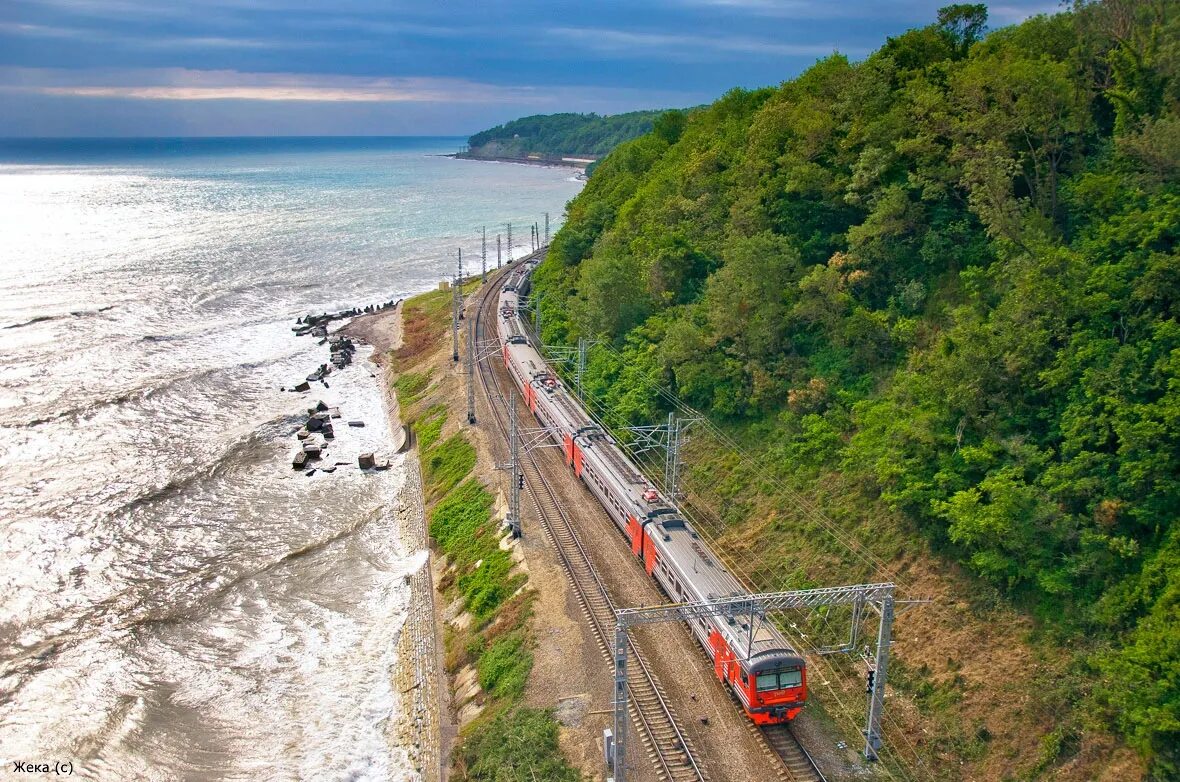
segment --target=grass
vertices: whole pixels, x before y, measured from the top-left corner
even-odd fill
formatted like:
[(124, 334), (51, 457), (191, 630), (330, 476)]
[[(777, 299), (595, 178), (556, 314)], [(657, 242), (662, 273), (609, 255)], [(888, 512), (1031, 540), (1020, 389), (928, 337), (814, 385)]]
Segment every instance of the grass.
[[(445, 635), (446, 667), (452, 673), (473, 664), (483, 694), (476, 697), (485, 710), (464, 730), (462, 743), (453, 756), (455, 779), (494, 782), (578, 782), (582, 775), (563, 758), (558, 742), (559, 726), (550, 711), (522, 707), (521, 702), (533, 664), (533, 636), (528, 622), (535, 594), (523, 588), (528, 576), (516, 571), (512, 556), (499, 547), (499, 526), (492, 513), (494, 497), (471, 473), (477, 461), (476, 450), (461, 432), (442, 438), (449, 411), (444, 404), (430, 405), (433, 369), (427, 361), (445, 339), (452, 299), (450, 290), (428, 292), (406, 301), (403, 311), (403, 345), (395, 352), (393, 367), (400, 373), (393, 386), (404, 412), (414, 404), (414, 423), (430, 520), (429, 531), (435, 545), (448, 557), (449, 566), (435, 586), (451, 600), (459, 597), (473, 621), (463, 629), (448, 624)], [(465, 295), (478, 288), (478, 280), (464, 286)]]
[(476, 450), (461, 433), (457, 433), (424, 451), (423, 468), (424, 478), (430, 499), (440, 498), (453, 488), (469, 473), (476, 463)]
[(414, 365), (417, 361), (437, 347), (440, 332), (450, 318), (452, 293), (449, 289), (432, 291), (412, 298), (405, 303), (403, 310), (403, 334), (402, 345), (394, 354), (395, 366), (401, 371)]
[(430, 532), (439, 546), (451, 559), (455, 575), (454, 584), (464, 599), (465, 608), (479, 620), (487, 620), (525, 581), (523, 574), (512, 574), (513, 563), (509, 554), (499, 548), (497, 526), (490, 513), (493, 498), (476, 479), (468, 479), (437, 504), (431, 515)]
[(407, 406), (418, 400), (428, 387), (431, 379), (431, 372), (416, 372), (408, 371), (400, 374), (394, 384), (394, 386), (400, 405)]
[(496, 639), (480, 656), (477, 663), (478, 679), (481, 687), (491, 695), (499, 697), (516, 698), (523, 694), (533, 662), (533, 657), (523, 630), (517, 630)]
[(478, 722), (467, 732), (464, 743), (457, 753), (458, 778), (480, 782), (578, 782), (582, 776), (562, 758), (558, 742), (559, 728), (550, 711), (523, 707), (498, 713), (489, 719)]
[(447, 417), (445, 405), (436, 405), (429, 408), (417, 419), (415, 427), (420, 449), (424, 452), (432, 447), (438, 440)]

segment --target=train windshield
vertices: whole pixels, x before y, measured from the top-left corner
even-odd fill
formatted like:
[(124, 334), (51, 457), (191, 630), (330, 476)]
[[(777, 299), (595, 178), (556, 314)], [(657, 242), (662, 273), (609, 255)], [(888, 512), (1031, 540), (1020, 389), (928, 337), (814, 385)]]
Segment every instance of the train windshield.
[(800, 686), (802, 682), (802, 671), (798, 668), (789, 668), (773, 671), (762, 672), (757, 675), (757, 691), (767, 691)]

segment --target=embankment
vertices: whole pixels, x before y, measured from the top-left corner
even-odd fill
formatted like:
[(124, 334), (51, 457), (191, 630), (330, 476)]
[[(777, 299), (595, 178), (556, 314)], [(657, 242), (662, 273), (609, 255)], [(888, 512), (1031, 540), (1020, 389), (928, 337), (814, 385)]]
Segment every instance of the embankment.
[[(453, 367), (448, 333), (451, 292), (440, 289), (408, 300), (402, 308), (400, 339), (382, 343), (384, 382), (391, 396), (391, 422), (400, 419), (413, 426), (420, 481), (405, 529), (407, 545), (430, 545), (430, 564), (412, 580), (414, 605), (399, 655), (403, 668), (403, 694), (409, 687), (406, 727), (419, 750), (426, 780), (431, 766), (444, 778), (463, 780), (579, 780), (579, 770), (567, 760), (561, 748), (594, 744), (560, 725), (549, 707), (526, 692), (536, 659), (543, 654), (534, 622), (539, 596), (533, 585), (537, 578), (550, 579), (562, 588), (561, 576), (536, 573), (518, 541), (513, 541), (502, 525), (505, 508), (489, 443), (480, 430), (465, 426), (465, 399), (461, 368)], [(373, 331), (371, 342), (381, 338), (381, 328), (373, 319), (360, 319), (355, 328)], [(577, 761), (588, 771), (594, 752)], [(439, 692), (429, 690), (434, 682), (445, 682)]]

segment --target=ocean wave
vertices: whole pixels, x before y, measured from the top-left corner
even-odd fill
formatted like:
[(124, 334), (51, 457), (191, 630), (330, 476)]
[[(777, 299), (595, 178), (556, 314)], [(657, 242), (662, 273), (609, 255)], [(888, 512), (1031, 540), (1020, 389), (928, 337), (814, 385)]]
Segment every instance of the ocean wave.
[[(307, 345), (299, 345), (300, 350), (287, 355), (177, 373), (169, 377), (157, 378), (112, 396), (95, 398), (59, 408), (63, 400), (59, 397), (46, 403), (41, 407), (50, 406), (55, 408), (55, 412), (29, 419), (8, 421), (0, 419), (0, 425), (15, 428), (31, 428), (67, 419), (77, 419), (100, 412), (104, 409), (118, 407), (132, 403), (145, 401), (184, 383), (191, 382), (198, 383), (223, 373), (255, 369), (277, 363), (303, 350)], [(149, 335), (140, 339), (149, 342), (168, 341), (183, 338), (166, 335)]]
[(10, 324), (3, 327), (6, 330), (20, 328), (39, 323), (59, 319), (65, 316), (56, 316), (45, 315), (35, 317), (26, 321)]
[(110, 512), (111, 516), (122, 516), (184, 492), (195, 484), (225, 475), (230, 468), (238, 465), (244, 455), (261, 452), (266, 444), (277, 436), (294, 432), (307, 416), (299, 413), (281, 415), (261, 423), (244, 434), (226, 443), (215, 457), (187, 472), (176, 476), (162, 484), (143, 488), (139, 494), (127, 500)]
[(21, 328), (44, 322), (63, 319), (67, 317), (83, 317), (97, 315), (113, 309), (115, 305), (109, 305), (95, 310), (86, 310), (72, 311), (67, 314), (53, 315), (45, 315), (37, 316), (25, 321), (10, 324), (0, 327), (5, 330)]

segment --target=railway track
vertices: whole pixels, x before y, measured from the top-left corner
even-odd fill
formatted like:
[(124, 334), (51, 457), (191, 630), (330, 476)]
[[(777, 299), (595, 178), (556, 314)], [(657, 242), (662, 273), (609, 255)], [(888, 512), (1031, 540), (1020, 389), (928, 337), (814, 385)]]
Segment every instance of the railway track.
[[(611, 662), (615, 605), (577, 535), (572, 521), (534, 457), (526, 452), (520, 460), (534, 509), (564, 566), (568, 579), (605, 659)], [(635, 643), (629, 640), (627, 669), (630, 713), (639, 740), (662, 782), (707, 782), (708, 778), (697, 759), (693, 747), (656, 676)], [(759, 729), (750, 724), (759, 742), (774, 759), (774, 771), (779, 778), (791, 782), (827, 782), (813, 760), (786, 725)], [(479, 363), (477, 374), (498, 429), (507, 439), (508, 427), (503, 406), (495, 403), (499, 398), (516, 405), (515, 388), (504, 394), (494, 367), (485, 361)], [(494, 322), (498, 290), (503, 281), (499, 279), (481, 290), (475, 317), (475, 340), (480, 343), (488, 338), (483, 332), (484, 323)]]
[(826, 779), (810, 755), (802, 746), (791, 729), (790, 725), (774, 725), (758, 728), (761, 740), (769, 750), (775, 754), (780, 762), (785, 775), (780, 771), (780, 778), (797, 782), (826, 782)]
[[(572, 522), (534, 457), (526, 452), (520, 460), (534, 509), (566, 570), (567, 578), (587, 619), (604, 658), (610, 662), (614, 625), (614, 604), (576, 533)], [(637, 730), (633, 733), (654, 766), (661, 782), (707, 782), (708, 778), (696, 757), (691, 741), (684, 732), (667, 696), (651, 668), (634, 643), (629, 643), (627, 668), (630, 715)], [(478, 374), (498, 429), (507, 437), (505, 415), (497, 400), (502, 397), (510, 404), (517, 403), (514, 389), (505, 395), (493, 367), (481, 361)], [(476, 340), (483, 338), (484, 315), (494, 318), (498, 283), (485, 288), (478, 303), (475, 326)]]

